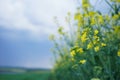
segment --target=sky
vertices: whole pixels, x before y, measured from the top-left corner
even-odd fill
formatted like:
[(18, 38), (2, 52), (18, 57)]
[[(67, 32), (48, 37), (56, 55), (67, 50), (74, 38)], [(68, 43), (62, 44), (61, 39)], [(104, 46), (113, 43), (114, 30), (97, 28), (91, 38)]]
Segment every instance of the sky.
[[(74, 14), (78, 5), (77, 1), (73, 0), (0, 0), (0, 66), (11, 66), (16, 67), (16, 66), (20, 67), (37, 68), (52, 68), (53, 66), (53, 55), (51, 51), (50, 50), (53, 46), (53, 44), (48, 39), (49, 35), (52, 34), (56, 34), (57, 28), (57, 27), (54, 21), (54, 17), (57, 16), (59, 20), (59, 23), (65, 25), (65, 17), (69, 11), (72, 14)], [(96, 0), (91, 0), (93, 5), (98, 5), (96, 4)], [(97, 7), (97, 8), (101, 10), (100, 6), (106, 6), (102, 4)], [(106, 11), (105, 9), (103, 12)], [(100, 1), (102, 0), (98, 0)]]

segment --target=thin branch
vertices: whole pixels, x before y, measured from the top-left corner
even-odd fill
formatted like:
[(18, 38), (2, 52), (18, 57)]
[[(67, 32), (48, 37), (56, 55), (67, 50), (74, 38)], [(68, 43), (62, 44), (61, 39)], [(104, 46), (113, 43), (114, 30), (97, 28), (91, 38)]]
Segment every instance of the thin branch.
[(106, 0), (105, 1), (114, 11), (114, 7)]

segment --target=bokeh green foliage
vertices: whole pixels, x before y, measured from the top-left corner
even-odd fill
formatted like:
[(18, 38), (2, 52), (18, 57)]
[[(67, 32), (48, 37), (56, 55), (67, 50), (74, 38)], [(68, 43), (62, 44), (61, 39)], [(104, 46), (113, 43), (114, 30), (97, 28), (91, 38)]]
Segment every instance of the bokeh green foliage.
[(53, 75), (54, 79), (52, 80), (120, 80), (120, 0), (105, 0), (105, 2), (109, 5), (111, 10), (110, 10), (108, 14), (103, 14), (103, 13), (99, 11), (95, 11), (93, 6), (90, 4), (89, 0), (82, 0), (82, 5), (77, 11), (74, 16), (74, 20), (75, 26), (71, 25), (70, 18), (70, 12), (68, 15), (67, 20), (68, 18), (67, 22), (69, 25), (69, 31), (64, 31), (64, 27), (59, 27), (58, 31), (59, 35), (56, 36), (52, 35), (51, 39), (54, 43), (54, 47), (53, 50), (55, 57), (55, 65), (53, 71)]

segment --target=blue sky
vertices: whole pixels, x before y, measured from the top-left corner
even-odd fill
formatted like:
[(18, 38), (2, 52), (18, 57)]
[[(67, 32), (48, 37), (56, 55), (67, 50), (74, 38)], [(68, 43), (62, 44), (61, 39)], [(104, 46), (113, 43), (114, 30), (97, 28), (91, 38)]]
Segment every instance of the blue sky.
[[(67, 29), (67, 27), (65, 23), (65, 17), (69, 11), (70, 12), (72, 13), (73, 15), (76, 10), (77, 5), (78, 7), (77, 1), (73, 0), (0, 0), (0, 66), (16, 66), (34, 68), (52, 68), (53, 64), (53, 56), (51, 52), (50, 53), (50, 48), (52, 48), (52, 43), (48, 40), (48, 36), (51, 34), (56, 34), (57, 29), (56, 25), (53, 20), (54, 16), (57, 16), (59, 20), (60, 24), (62, 24), (66, 26), (65, 28)], [(91, 0), (92, 4), (96, 5), (95, 4), (96, 0)], [(100, 6), (104, 6), (106, 5), (101, 5), (99, 4), (97, 8), (98, 8), (99, 10)], [(105, 9), (103, 12), (106, 11)], [(100, 1), (102, 0), (98, 0)]]

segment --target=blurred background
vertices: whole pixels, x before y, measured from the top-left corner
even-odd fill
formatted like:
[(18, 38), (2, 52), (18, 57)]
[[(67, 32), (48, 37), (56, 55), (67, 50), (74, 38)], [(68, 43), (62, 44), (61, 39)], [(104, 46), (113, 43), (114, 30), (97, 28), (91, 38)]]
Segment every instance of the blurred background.
[(50, 51), (50, 49), (52, 46), (51, 42), (48, 40), (48, 36), (51, 34), (56, 34), (56, 30), (57, 28), (55, 23), (54, 22), (54, 16), (59, 16), (59, 21), (60, 19), (61, 23), (64, 23), (64, 18), (68, 11), (73, 12), (75, 9), (75, 5), (73, 0), (30, 0), (0, 0), (0, 66), (6, 66), (19, 67), (38, 68), (52, 68), (53, 65), (52, 60), (52, 54)]

